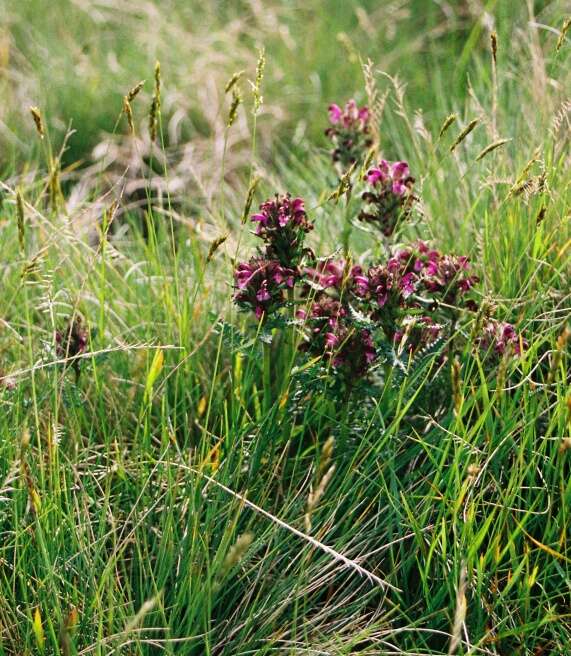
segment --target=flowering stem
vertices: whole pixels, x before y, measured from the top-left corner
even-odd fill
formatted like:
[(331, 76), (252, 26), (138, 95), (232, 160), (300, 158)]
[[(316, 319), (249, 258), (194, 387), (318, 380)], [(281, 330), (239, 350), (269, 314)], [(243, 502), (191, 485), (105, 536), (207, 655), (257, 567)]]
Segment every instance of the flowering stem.
[(264, 409), (265, 413), (268, 413), (271, 407), (272, 398), (271, 397), (271, 343), (264, 341), (263, 344), (263, 382), (264, 404)]
[(344, 255), (347, 258), (349, 254), (350, 242), (352, 232), (352, 228), (351, 217), (349, 210), (349, 204), (347, 201), (345, 209), (344, 225), (342, 233), (342, 243)]

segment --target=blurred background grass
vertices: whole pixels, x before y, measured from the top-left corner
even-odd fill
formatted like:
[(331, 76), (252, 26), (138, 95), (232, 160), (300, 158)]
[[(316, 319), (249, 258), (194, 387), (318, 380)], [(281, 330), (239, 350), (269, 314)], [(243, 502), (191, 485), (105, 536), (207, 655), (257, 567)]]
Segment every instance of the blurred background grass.
[[(222, 84), (235, 70), (246, 69), (251, 75), (258, 47), (265, 47), (268, 61), (265, 89), (267, 108), (265, 125), (272, 135), (299, 141), (303, 135), (322, 144), (324, 106), (354, 93), (363, 101), (360, 57), (372, 59), (379, 68), (406, 81), (408, 98), (413, 107), (423, 107), (428, 124), (438, 123), (449, 110), (461, 108), (468, 95), (467, 78), (483, 75), (489, 81), (489, 32), (498, 31), (501, 58), (508, 63), (530, 46), (521, 33), (532, 14), (539, 23), (556, 24), (564, 14), (566, 2), (475, 0), (391, 0), (387, 2), (323, 0), (300, 1), (246, 0), (191, 2), (184, 0), (147, 1), (119, 0), (56, 0), (47, 11), (43, 0), (5, 0), (5, 20), (0, 32), (0, 90), (3, 100), (0, 110), (0, 162), (5, 167), (36, 148), (26, 107), (40, 105), (61, 140), (69, 124), (76, 130), (63, 157), (64, 164), (90, 160), (93, 148), (112, 130), (120, 110), (122, 97), (139, 79), (151, 79), (155, 60), (161, 60), (164, 83), (164, 111), (170, 141), (182, 142), (213, 132), (223, 101)], [(152, 84), (147, 82), (144, 102), (148, 102)]]

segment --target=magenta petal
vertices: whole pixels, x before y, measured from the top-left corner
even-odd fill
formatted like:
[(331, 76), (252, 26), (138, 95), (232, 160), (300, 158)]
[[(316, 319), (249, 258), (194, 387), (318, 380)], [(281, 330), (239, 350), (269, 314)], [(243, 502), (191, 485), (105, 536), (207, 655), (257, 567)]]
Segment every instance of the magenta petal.
[(335, 346), (337, 346), (339, 340), (338, 339), (333, 333), (327, 333), (325, 336), (325, 344), (327, 348), (335, 348)]
[(375, 185), (379, 180), (384, 181), (385, 177), (383, 173), (378, 169), (371, 169), (367, 174), (366, 180), (370, 184)]
[(403, 161), (393, 163), (391, 173), (394, 180), (400, 180), (409, 176), (410, 171), (407, 162)]
[(250, 217), (252, 222), (259, 222), (263, 224), (267, 224), (267, 219), (268, 217), (264, 214), (255, 214)]
[(328, 112), (329, 110), (329, 118), (331, 123), (334, 124), (338, 123), (340, 121), (342, 114), (342, 110), (338, 105), (333, 103), (329, 107)]
[(258, 291), (256, 295), (256, 299), (260, 302), (268, 301), (271, 297), (268, 291), (264, 288), (263, 288)]

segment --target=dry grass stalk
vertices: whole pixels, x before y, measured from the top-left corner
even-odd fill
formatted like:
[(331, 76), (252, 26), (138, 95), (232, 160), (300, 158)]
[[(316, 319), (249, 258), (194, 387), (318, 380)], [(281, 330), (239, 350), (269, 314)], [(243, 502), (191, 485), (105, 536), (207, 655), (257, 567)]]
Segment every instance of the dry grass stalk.
[(333, 464), (325, 473), (319, 482), (316, 488), (310, 492), (307, 502), (305, 518), (305, 527), (307, 532), (310, 532), (312, 527), (311, 517), (314, 510), (323, 496), (335, 470), (335, 465)]
[(452, 362), (451, 375), (452, 391), (453, 395), (454, 411), (456, 417), (460, 416), (463, 401), (461, 371), (461, 365), (459, 360), (456, 356)]
[(330, 436), (324, 444), (321, 453), (320, 462), (315, 475), (316, 487), (310, 491), (307, 502), (305, 515), (304, 519), (306, 531), (310, 533), (312, 525), (311, 517), (314, 510), (323, 496), (335, 470), (335, 465), (330, 465), (332, 457), (335, 441), (334, 437)]
[(462, 639), (461, 635), (467, 611), (466, 589), (467, 569), (464, 563), (461, 568), (459, 584), (457, 589), (455, 617), (452, 631), (452, 635), (448, 652), (449, 656), (453, 656), (456, 652), (460, 644)]
[(365, 87), (367, 95), (367, 101), (372, 120), (370, 122), (373, 144), (372, 150), (376, 152), (380, 144), (380, 126), (388, 92), (380, 98), (375, 77), (372, 60), (368, 59), (362, 67), (365, 83)]
[(498, 43), (497, 38), (497, 34), (494, 30), (490, 35), (490, 42), (492, 58), (492, 109), (491, 113), (492, 117), (492, 135), (495, 140), (497, 137), (497, 102), (498, 94), (497, 71), (497, 49)]
[(24, 252), (25, 248), (25, 218), (24, 203), (22, 195), (20, 190), (17, 190), (16, 196), (17, 223), (18, 233), (19, 247), (21, 252)]

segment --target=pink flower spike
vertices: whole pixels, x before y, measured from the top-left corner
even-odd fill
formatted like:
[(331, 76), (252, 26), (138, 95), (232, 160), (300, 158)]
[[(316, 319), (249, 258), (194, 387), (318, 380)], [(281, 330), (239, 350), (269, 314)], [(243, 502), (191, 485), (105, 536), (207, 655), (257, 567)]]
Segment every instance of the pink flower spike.
[(342, 109), (336, 104), (334, 103), (329, 106), (328, 112), (329, 110), (329, 119), (332, 124), (337, 124), (340, 120), (342, 116)]

